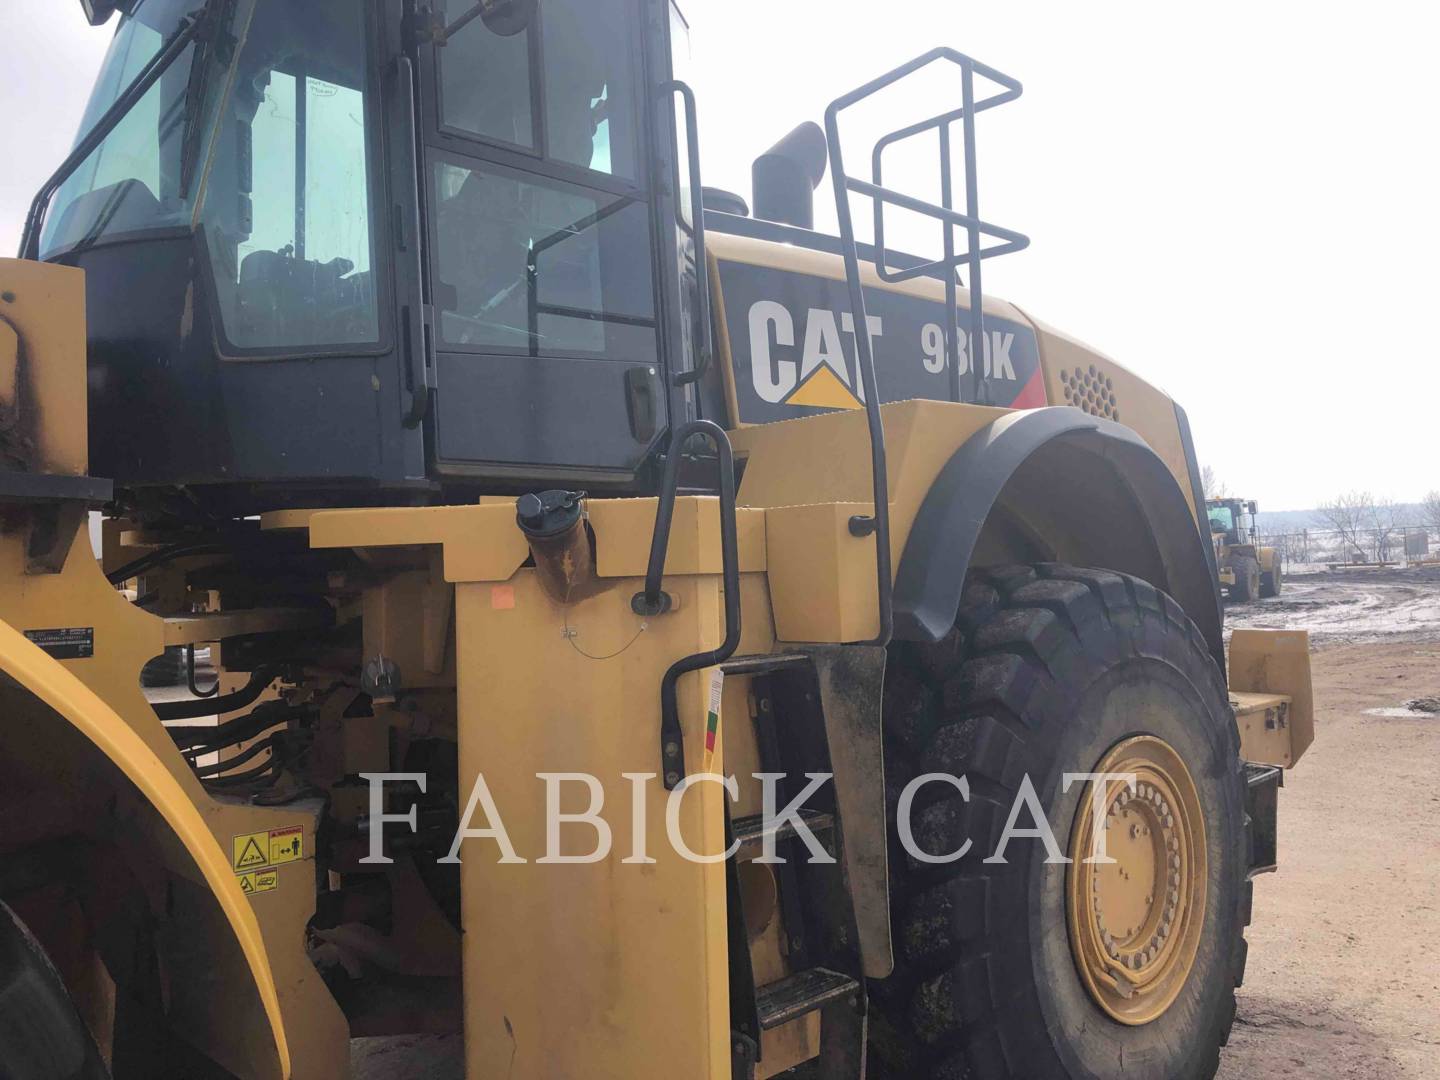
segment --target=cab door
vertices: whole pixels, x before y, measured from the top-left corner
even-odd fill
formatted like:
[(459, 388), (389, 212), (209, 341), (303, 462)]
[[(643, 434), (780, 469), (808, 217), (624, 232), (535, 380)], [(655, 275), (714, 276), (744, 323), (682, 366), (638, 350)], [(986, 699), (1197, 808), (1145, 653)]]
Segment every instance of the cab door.
[(674, 270), (660, 265), (656, 237), (664, 207), (656, 192), (655, 96), (646, 63), (647, 0), (541, 0), (483, 11), (473, 0), (439, 0), (419, 33), (420, 188), (428, 240), (425, 264), (429, 341), (434, 361), (432, 465), (439, 474), (628, 483), (668, 425), (665, 280)]

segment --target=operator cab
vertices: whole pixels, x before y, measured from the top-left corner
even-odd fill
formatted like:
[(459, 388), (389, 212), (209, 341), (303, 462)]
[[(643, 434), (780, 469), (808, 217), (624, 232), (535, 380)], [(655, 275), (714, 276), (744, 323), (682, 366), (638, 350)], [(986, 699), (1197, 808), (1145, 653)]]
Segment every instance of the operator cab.
[[(287, 505), (462, 499), (475, 492), (554, 482), (643, 491), (655, 451), (672, 421), (695, 410), (676, 377), (695, 361), (688, 312), (695, 306), (692, 238), (674, 197), (679, 188), (670, 80), (670, 5), (653, 0), (122, 0), (119, 27), (94, 91), (76, 152), (37, 199), (24, 254), (87, 270), (92, 467), (138, 503), (177, 501), (230, 515)], [(113, 5), (88, 4), (95, 22)]]
[(1254, 515), (1258, 512), (1258, 504), (1254, 501), (1225, 498), (1207, 500), (1206, 507), (1211, 533), (1216, 536), (1223, 535), (1225, 544), (1233, 546), (1251, 543), (1255, 540), (1256, 530)]

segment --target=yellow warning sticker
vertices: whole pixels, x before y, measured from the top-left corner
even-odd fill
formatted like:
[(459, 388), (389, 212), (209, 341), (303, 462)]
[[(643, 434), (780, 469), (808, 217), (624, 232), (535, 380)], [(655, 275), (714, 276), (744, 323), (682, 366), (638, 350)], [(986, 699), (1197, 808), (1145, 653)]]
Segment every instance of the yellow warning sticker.
[(242, 892), (248, 895), (265, 892), (273, 891), (278, 888), (278, 870), (272, 869), (264, 870), (240, 874), (239, 881)]
[(269, 832), (236, 835), (232, 840), (232, 865), (237, 874), (267, 866), (270, 862), (269, 849)]
[(255, 871), (304, 859), (303, 828), (299, 825), (261, 832), (237, 835), (232, 838), (232, 867), (235, 873), (243, 875)]

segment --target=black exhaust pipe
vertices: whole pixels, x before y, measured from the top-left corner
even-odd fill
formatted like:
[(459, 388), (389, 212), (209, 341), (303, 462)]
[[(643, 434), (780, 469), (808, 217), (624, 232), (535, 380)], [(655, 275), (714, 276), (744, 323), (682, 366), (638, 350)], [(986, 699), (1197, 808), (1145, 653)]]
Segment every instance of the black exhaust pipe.
[(828, 147), (824, 131), (814, 122), (806, 122), (796, 128), (755, 161), (752, 168), (754, 217), (810, 230), (814, 229), (814, 193), (825, 175), (828, 158)]

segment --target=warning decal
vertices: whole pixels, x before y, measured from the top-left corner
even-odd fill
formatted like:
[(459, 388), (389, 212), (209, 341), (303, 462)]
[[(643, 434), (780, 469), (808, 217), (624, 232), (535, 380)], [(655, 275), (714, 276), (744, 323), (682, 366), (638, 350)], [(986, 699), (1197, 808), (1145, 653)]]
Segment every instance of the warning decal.
[(237, 874), (269, 865), (269, 833), (254, 833), (234, 837), (232, 841), (232, 865)]
[(240, 875), (239, 882), (242, 892), (248, 895), (265, 892), (273, 891), (278, 888), (278, 871), (274, 869), (268, 869)]
[(252, 872), (301, 860), (304, 856), (303, 849), (303, 828), (299, 825), (260, 832), (237, 835), (232, 838), (232, 868), (237, 874), (251, 876)]
[(300, 860), (303, 856), (303, 830), (301, 826), (269, 831), (269, 861), (272, 866)]

